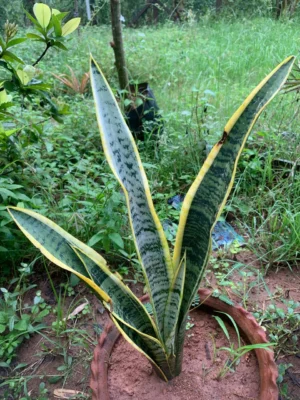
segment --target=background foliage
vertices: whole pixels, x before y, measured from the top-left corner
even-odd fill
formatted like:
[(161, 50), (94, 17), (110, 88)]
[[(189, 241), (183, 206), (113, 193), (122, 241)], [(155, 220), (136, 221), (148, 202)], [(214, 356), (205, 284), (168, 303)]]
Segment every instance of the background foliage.
[[(276, 18), (278, 6), (285, 5), (284, 0), (250, 0), (246, 1), (240, 0), (221, 0), (222, 5), (220, 15), (225, 15), (234, 17), (267, 16)], [(215, 15), (218, 0), (169, 0), (162, 2), (169, 12), (160, 11), (159, 22), (165, 22), (171, 19), (175, 10), (179, 10), (182, 21), (190, 19), (192, 17), (197, 19), (204, 15), (208, 14)], [(23, 12), (24, 7), (28, 11), (32, 10), (35, 0), (11, 0), (9, 3), (4, 0), (0, 0), (0, 24), (3, 24), (8, 18), (22, 26), (28, 26), (28, 21)], [(86, 0), (47, 0), (43, 2), (53, 8), (56, 8), (62, 11), (70, 11), (70, 17), (75, 16), (81, 17), (83, 24), (87, 23)], [(92, 19), (90, 23), (98, 25), (110, 23), (110, 6), (108, 0), (90, 0)], [(129, 23), (131, 20), (145, 4), (146, 0), (123, 0), (121, 3), (122, 14), (125, 18), (126, 23)], [(289, 5), (294, 11), (291, 16), (299, 16), (299, 5), (297, 0), (287, 0), (288, 8), (285, 12), (289, 18)], [(140, 23), (152, 23), (151, 11), (148, 16), (142, 18)], [(284, 9), (282, 14), (285, 14)]]

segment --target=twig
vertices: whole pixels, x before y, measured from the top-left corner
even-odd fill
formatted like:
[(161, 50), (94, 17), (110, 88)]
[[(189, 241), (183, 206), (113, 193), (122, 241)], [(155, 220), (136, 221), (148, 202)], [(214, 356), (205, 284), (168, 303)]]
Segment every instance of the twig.
[(45, 55), (46, 54), (48, 50), (51, 46), (50, 42), (47, 42), (46, 47), (42, 54), (40, 56), (32, 65), (33, 66), (37, 65)]

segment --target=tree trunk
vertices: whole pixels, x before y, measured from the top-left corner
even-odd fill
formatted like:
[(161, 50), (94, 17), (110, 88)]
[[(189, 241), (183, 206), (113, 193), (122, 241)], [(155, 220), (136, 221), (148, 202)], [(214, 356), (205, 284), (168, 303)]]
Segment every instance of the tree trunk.
[(153, 20), (156, 25), (158, 22), (158, 18), (159, 10), (157, 6), (155, 5), (157, 4), (153, 4)]
[(120, 0), (110, 0), (111, 10), (112, 33), (113, 37), (113, 41), (111, 45), (114, 51), (116, 65), (118, 76), (120, 88), (122, 90), (128, 90), (128, 86), (129, 84), (128, 79), (128, 75), (126, 66), (124, 49), (123, 44), (122, 30), (121, 21), (121, 13)]
[(216, 13), (219, 13), (221, 11), (222, 5), (222, 0), (216, 0), (215, 9), (216, 9)]
[(86, 0), (86, 6), (87, 18), (89, 22), (91, 19), (91, 11), (90, 4), (90, 0)]
[(276, 0), (276, 19), (279, 19), (281, 15), (282, 4), (281, 0)]
[(292, 1), (290, 5), (289, 16), (291, 18), (293, 17), (296, 11), (299, 1), (300, 0), (295, 0), (293, 1)]

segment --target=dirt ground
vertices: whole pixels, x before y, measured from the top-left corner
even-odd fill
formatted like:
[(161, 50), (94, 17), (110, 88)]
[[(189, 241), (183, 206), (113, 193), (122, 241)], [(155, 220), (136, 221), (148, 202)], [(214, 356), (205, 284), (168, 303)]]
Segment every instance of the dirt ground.
[[(154, 374), (148, 361), (137, 351), (133, 351), (130, 345), (122, 339), (117, 343), (116, 348), (112, 355), (109, 376), (110, 400), (136, 400), (140, 399), (149, 400), (191, 400), (195, 399), (228, 400), (240, 399), (255, 400), (259, 391), (259, 375), (258, 364), (254, 355), (250, 354), (242, 358), (235, 371), (227, 374), (225, 378), (218, 379), (218, 376), (224, 368), (233, 359), (225, 352), (216, 352), (216, 349), (229, 344), (215, 319), (205, 312), (195, 309), (190, 315), (189, 323), (193, 325), (186, 333), (187, 337), (185, 342), (183, 368), (182, 372), (179, 376), (168, 383), (161, 380)], [(229, 328), (231, 343), (237, 348), (237, 339), (233, 328)]]
[[(52, 329), (43, 330), (42, 334), (36, 334), (22, 344), (18, 351), (18, 356), (13, 365), (26, 362), (26, 366), (18, 372), (18, 377), (26, 381), (29, 398), (41, 400), (70, 398), (75, 399), (90, 399), (89, 378), (89, 370), (93, 350), (99, 334), (108, 318), (99, 302), (86, 287), (81, 284), (75, 288), (77, 305), (88, 301), (91, 311), (87, 314), (69, 321), (66, 332), (55, 335)], [(187, 339), (185, 349), (185, 359), (190, 360), (192, 365), (183, 366), (183, 373), (177, 380), (163, 388), (152, 372), (150, 364), (137, 353), (142, 372), (157, 391), (155, 396), (156, 400), (202, 399), (207, 398), (219, 400), (234, 399), (255, 399), (258, 385), (258, 375), (255, 357), (251, 354), (242, 359), (235, 372), (230, 372), (224, 379), (216, 380), (217, 375), (224, 365), (228, 356), (226, 352), (217, 351), (214, 349), (227, 344), (213, 317), (206, 321), (205, 316), (199, 313), (191, 316), (190, 324), (195, 324), (187, 330)], [(292, 300), (300, 302), (300, 268), (296, 267), (292, 270), (287, 267), (277, 270), (270, 270), (261, 283), (255, 275), (247, 278), (247, 292), (239, 296), (232, 288), (221, 287), (215, 277), (215, 271), (209, 266), (210, 271), (202, 282), (202, 286), (217, 288), (230, 298), (246, 307), (248, 311), (265, 310), (269, 303), (286, 310), (285, 300)], [(300, 400), (300, 332), (293, 332), (298, 338), (298, 353), (287, 351), (283, 347), (277, 354), (277, 364), (293, 364), (285, 373), (280, 387), (286, 386), (281, 395), (280, 400)], [(134, 388), (125, 386), (122, 393), (115, 385), (116, 378), (113, 374), (115, 364), (124, 362), (124, 372), (136, 374), (136, 370), (131, 366), (125, 366), (127, 355), (133, 350), (121, 341), (116, 349), (120, 351), (120, 360), (116, 361), (117, 351), (113, 355), (111, 365), (112, 399), (142, 399), (149, 400), (154, 397), (148, 397), (147, 390), (141, 385), (138, 377)], [(49, 283), (44, 279), (37, 284), (48, 304), (55, 305), (55, 300)], [(255, 268), (255, 257), (246, 250), (235, 256), (237, 261)], [(0, 399), (16, 400), (22, 397), (10, 394), (5, 386), (0, 389)], [(6, 369), (0, 368), (0, 377), (2, 383), (12, 379), (14, 375)], [(64, 309), (66, 317), (72, 308), (75, 296), (65, 299)], [(237, 269), (231, 276), (230, 280), (237, 283), (243, 280)], [(48, 392), (43, 397), (39, 397), (39, 386), (43, 381)], [(143, 287), (139, 284), (133, 289), (139, 297), (143, 295)], [(196, 392), (190, 391), (191, 376), (197, 387)], [(46, 317), (46, 324), (50, 326), (54, 319), (53, 315)], [(87, 338), (78, 341), (81, 332), (88, 334)], [(58, 389), (70, 390), (69, 397)], [(136, 392), (138, 385), (143, 392)], [(235, 338), (235, 332), (231, 331), (231, 337)], [(72, 333), (76, 328), (80, 333)], [(187, 389), (183, 398), (183, 389)], [(251, 279), (255, 284), (250, 286)], [(300, 308), (294, 312), (300, 313)], [(215, 390), (213, 396), (210, 390)]]

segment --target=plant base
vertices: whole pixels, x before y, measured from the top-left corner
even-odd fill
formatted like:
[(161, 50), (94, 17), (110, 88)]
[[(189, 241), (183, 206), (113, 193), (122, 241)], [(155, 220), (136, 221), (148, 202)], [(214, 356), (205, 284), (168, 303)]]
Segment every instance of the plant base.
[[(109, 400), (108, 379), (108, 367), (114, 344), (120, 335), (112, 323), (108, 323), (100, 338), (94, 353), (94, 358), (91, 366), (92, 374), (90, 385), (93, 393), (92, 400)], [(231, 306), (211, 296), (212, 292), (204, 288), (198, 291), (202, 303), (216, 311), (222, 311), (232, 316), (251, 344), (267, 342), (266, 335), (263, 329), (257, 323), (253, 316), (241, 307)], [(277, 369), (272, 352), (267, 350), (257, 349), (256, 354), (259, 365), (260, 383), (260, 393), (255, 394), (255, 398), (262, 400), (278, 400), (278, 391), (276, 383), (277, 373)], [(157, 382), (162, 388), (161, 398), (165, 398), (170, 386), (177, 385), (176, 380), (182, 377), (178, 377), (169, 384), (162, 382)], [(192, 329), (186, 333), (194, 336), (191, 343), (192, 349), (188, 348), (188, 354), (195, 352), (194, 346), (198, 342), (196, 332)], [(143, 369), (148, 368), (147, 372), (151, 380), (151, 367), (146, 360)], [(205, 373), (201, 369), (205, 363), (199, 364), (199, 376), (205, 377)], [(222, 386), (222, 380), (217, 385), (221, 394)], [(125, 392), (125, 399), (129, 398), (133, 394)], [(251, 373), (249, 369), (249, 379), (252, 379)], [(206, 324), (202, 329), (207, 331)], [(203, 389), (199, 383), (199, 391)], [(183, 364), (183, 370), (185, 367), (185, 358)], [(134, 365), (137, 370), (139, 365)], [(133, 399), (138, 397), (131, 397)]]

